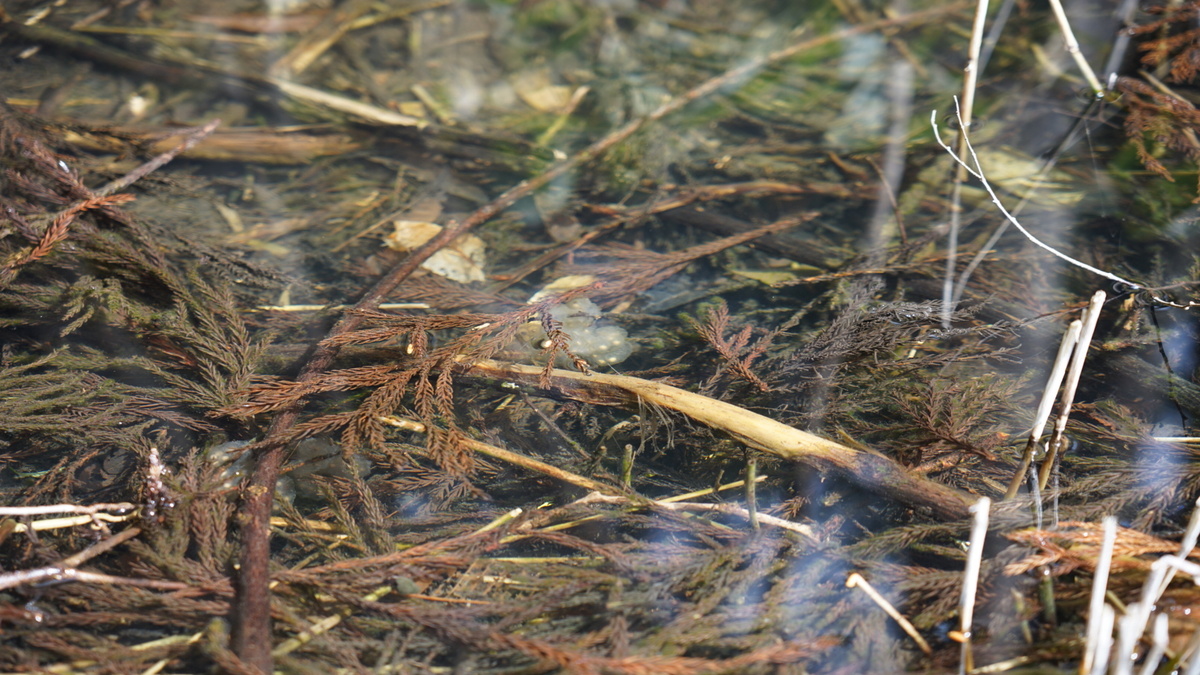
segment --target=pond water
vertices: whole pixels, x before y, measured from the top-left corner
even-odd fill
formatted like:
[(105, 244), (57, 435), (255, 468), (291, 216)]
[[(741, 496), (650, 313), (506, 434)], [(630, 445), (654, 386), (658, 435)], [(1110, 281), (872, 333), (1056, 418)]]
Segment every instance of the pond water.
[[(1197, 460), (1196, 146), (1190, 13), (1079, 2), (1066, 11), (1102, 92), (1092, 91), (1049, 9), (1009, 2), (988, 11), (973, 93), (963, 100), (974, 7), (948, 2), (834, 3), (553, 0), (213, 3), (10, 3), (2, 9), (0, 307), (0, 669), (27, 672), (580, 672), (584, 673), (1031, 672), (1105, 669), (1104, 616), (1126, 623), (1111, 666), (1168, 670), (1200, 664), (1192, 609), (1200, 599), (1179, 552), (1200, 486)], [(1091, 330), (1069, 417), (1035, 419), (1065, 333)], [(961, 102), (970, 121), (974, 179), (955, 164)], [(896, 606), (917, 640), (849, 579), (865, 580)], [(987, 536), (971, 540), (972, 504), (991, 501)], [(961, 604), (969, 555), (981, 556), (975, 600)], [(1152, 575), (1171, 565), (1185, 572), (1172, 582)], [(1105, 516), (1117, 554), (1102, 553)]]

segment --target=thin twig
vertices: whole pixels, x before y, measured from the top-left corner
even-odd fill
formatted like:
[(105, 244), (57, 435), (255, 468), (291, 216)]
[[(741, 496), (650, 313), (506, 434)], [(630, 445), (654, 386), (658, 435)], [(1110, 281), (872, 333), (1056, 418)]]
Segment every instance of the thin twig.
[[(937, 121), (937, 110), (931, 112), (930, 120), (937, 143), (984, 186), (992, 201), (1010, 223), (1020, 231), (1030, 242), (1070, 264), (1111, 280), (1125, 285), (1134, 290), (1144, 290), (1144, 286), (1087, 264), (1073, 258), (1044, 243), (1027, 230), (1004, 206), (987, 179), (977, 155), (969, 139), (964, 136), (971, 158), (970, 164), (958, 158), (954, 151), (941, 138)], [(957, 107), (957, 97), (955, 101)]]
[[(152, 586), (150, 580), (134, 580), (82, 572), (76, 568), (88, 560), (108, 551), (141, 533), (141, 529), (137, 527), (130, 527), (75, 554), (45, 567), (0, 574), (0, 589), (10, 588), (32, 583), (66, 580), (97, 581), (103, 583), (117, 583), (165, 588), (165, 586)], [(187, 588), (186, 584), (171, 585), (169, 590)], [(174, 584), (177, 582), (160, 582), (167, 584)]]
[(139, 579), (84, 571), (73, 568), (50, 566), (0, 575), (0, 590), (28, 584), (74, 581), (88, 583), (135, 586), (160, 590), (183, 590), (190, 587), (185, 583), (161, 580)]
[[(598, 493), (591, 493), (585, 498), (574, 503), (627, 503), (638, 506), (647, 506), (666, 511), (697, 513), (703, 514), (718, 513), (740, 517), (749, 521), (750, 511), (730, 502), (714, 503), (684, 503), (666, 500), (645, 500), (635, 499), (625, 496), (605, 495)], [(760, 524), (778, 527), (801, 535), (810, 541), (817, 541), (816, 535), (809, 526), (765, 514), (757, 514)]]
[(927, 656), (932, 654), (932, 650), (926, 640), (922, 637), (913, 624), (909, 621), (885, 598), (875, 589), (859, 573), (855, 572), (850, 574), (846, 582), (848, 588), (861, 588), (865, 594), (899, 624), (903, 631), (911, 637), (921, 650)]
[(137, 167), (124, 176), (101, 187), (95, 191), (97, 196), (102, 197), (109, 195), (127, 187), (176, 158), (180, 154), (186, 152), (212, 133), (220, 123), (220, 119), (214, 119), (203, 126), (183, 133), (185, 137), (182, 143), (170, 150), (166, 151)]
[(132, 539), (141, 533), (141, 527), (130, 527), (75, 554), (57, 562), (55, 566), (66, 567), (77, 567), (85, 562), (106, 552), (127, 541)]
[[(286, 305), (264, 305), (256, 306), (254, 310), (265, 311), (294, 312), (323, 311), (321, 310), (335, 311), (348, 309), (352, 306), (342, 304), (334, 305), (302, 304), (290, 304)], [(429, 305), (425, 303), (382, 303), (375, 308), (381, 310), (413, 309), (429, 309)]]

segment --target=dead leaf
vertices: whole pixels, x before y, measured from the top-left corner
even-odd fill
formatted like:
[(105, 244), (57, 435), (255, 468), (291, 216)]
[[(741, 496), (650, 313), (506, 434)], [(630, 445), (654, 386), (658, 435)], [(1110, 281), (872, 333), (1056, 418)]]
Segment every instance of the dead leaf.
[[(485, 243), (477, 236), (468, 234), (455, 239), (422, 263), (421, 267), (432, 272), (461, 283), (486, 280), (482, 267), (486, 264)], [(418, 248), (442, 231), (442, 226), (428, 222), (404, 220), (393, 221), (394, 231), (383, 239), (387, 247), (404, 252)]]

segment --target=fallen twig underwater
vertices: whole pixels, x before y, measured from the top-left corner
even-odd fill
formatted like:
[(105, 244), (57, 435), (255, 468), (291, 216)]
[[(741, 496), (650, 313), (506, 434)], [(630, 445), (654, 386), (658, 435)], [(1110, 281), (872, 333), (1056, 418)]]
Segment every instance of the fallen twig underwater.
[(930, 509), (941, 518), (954, 519), (966, 517), (973, 498), (945, 485), (914, 474), (887, 457), (852, 448), (788, 426), (734, 405), (663, 384), (631, 377), (598, 373), (587, 374), (555, 368), (547, 373), (544, 368), (482, 360), (469, 365), (472, 372), (538, 387), (546, 386), (557, 395), (591, 403), (608, 404), (626, 404), (643, 402), (674, 410), (729, 434), (751, 447), (785, 458), (839, 473), (862, 486), (910, 505)]

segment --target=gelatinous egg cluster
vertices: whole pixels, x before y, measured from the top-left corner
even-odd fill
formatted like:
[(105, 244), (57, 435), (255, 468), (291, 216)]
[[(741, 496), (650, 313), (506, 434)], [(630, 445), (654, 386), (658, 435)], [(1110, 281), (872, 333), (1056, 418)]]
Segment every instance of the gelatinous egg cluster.
[[(633, 347), (624, 329), (603, 319), (601, 310), (594, 302), (585, 298), (577, 298), (551, 308), (550, 313), (553, 318), (561, 323), (561, 330), (569, 336), (570, 349), (577, 355), (585, 359), (593, 366), (605, 366), (619, 363), (631, 355)], [(515, 344), (511, 347), (509, 357), (521, 360), (535, 359), (548, 345), (548, 339), (539, 322), (531, 322), (522, 326)], [(560, 366), (568, 365), (566, 356), (560, 354), (555, 358)]]

